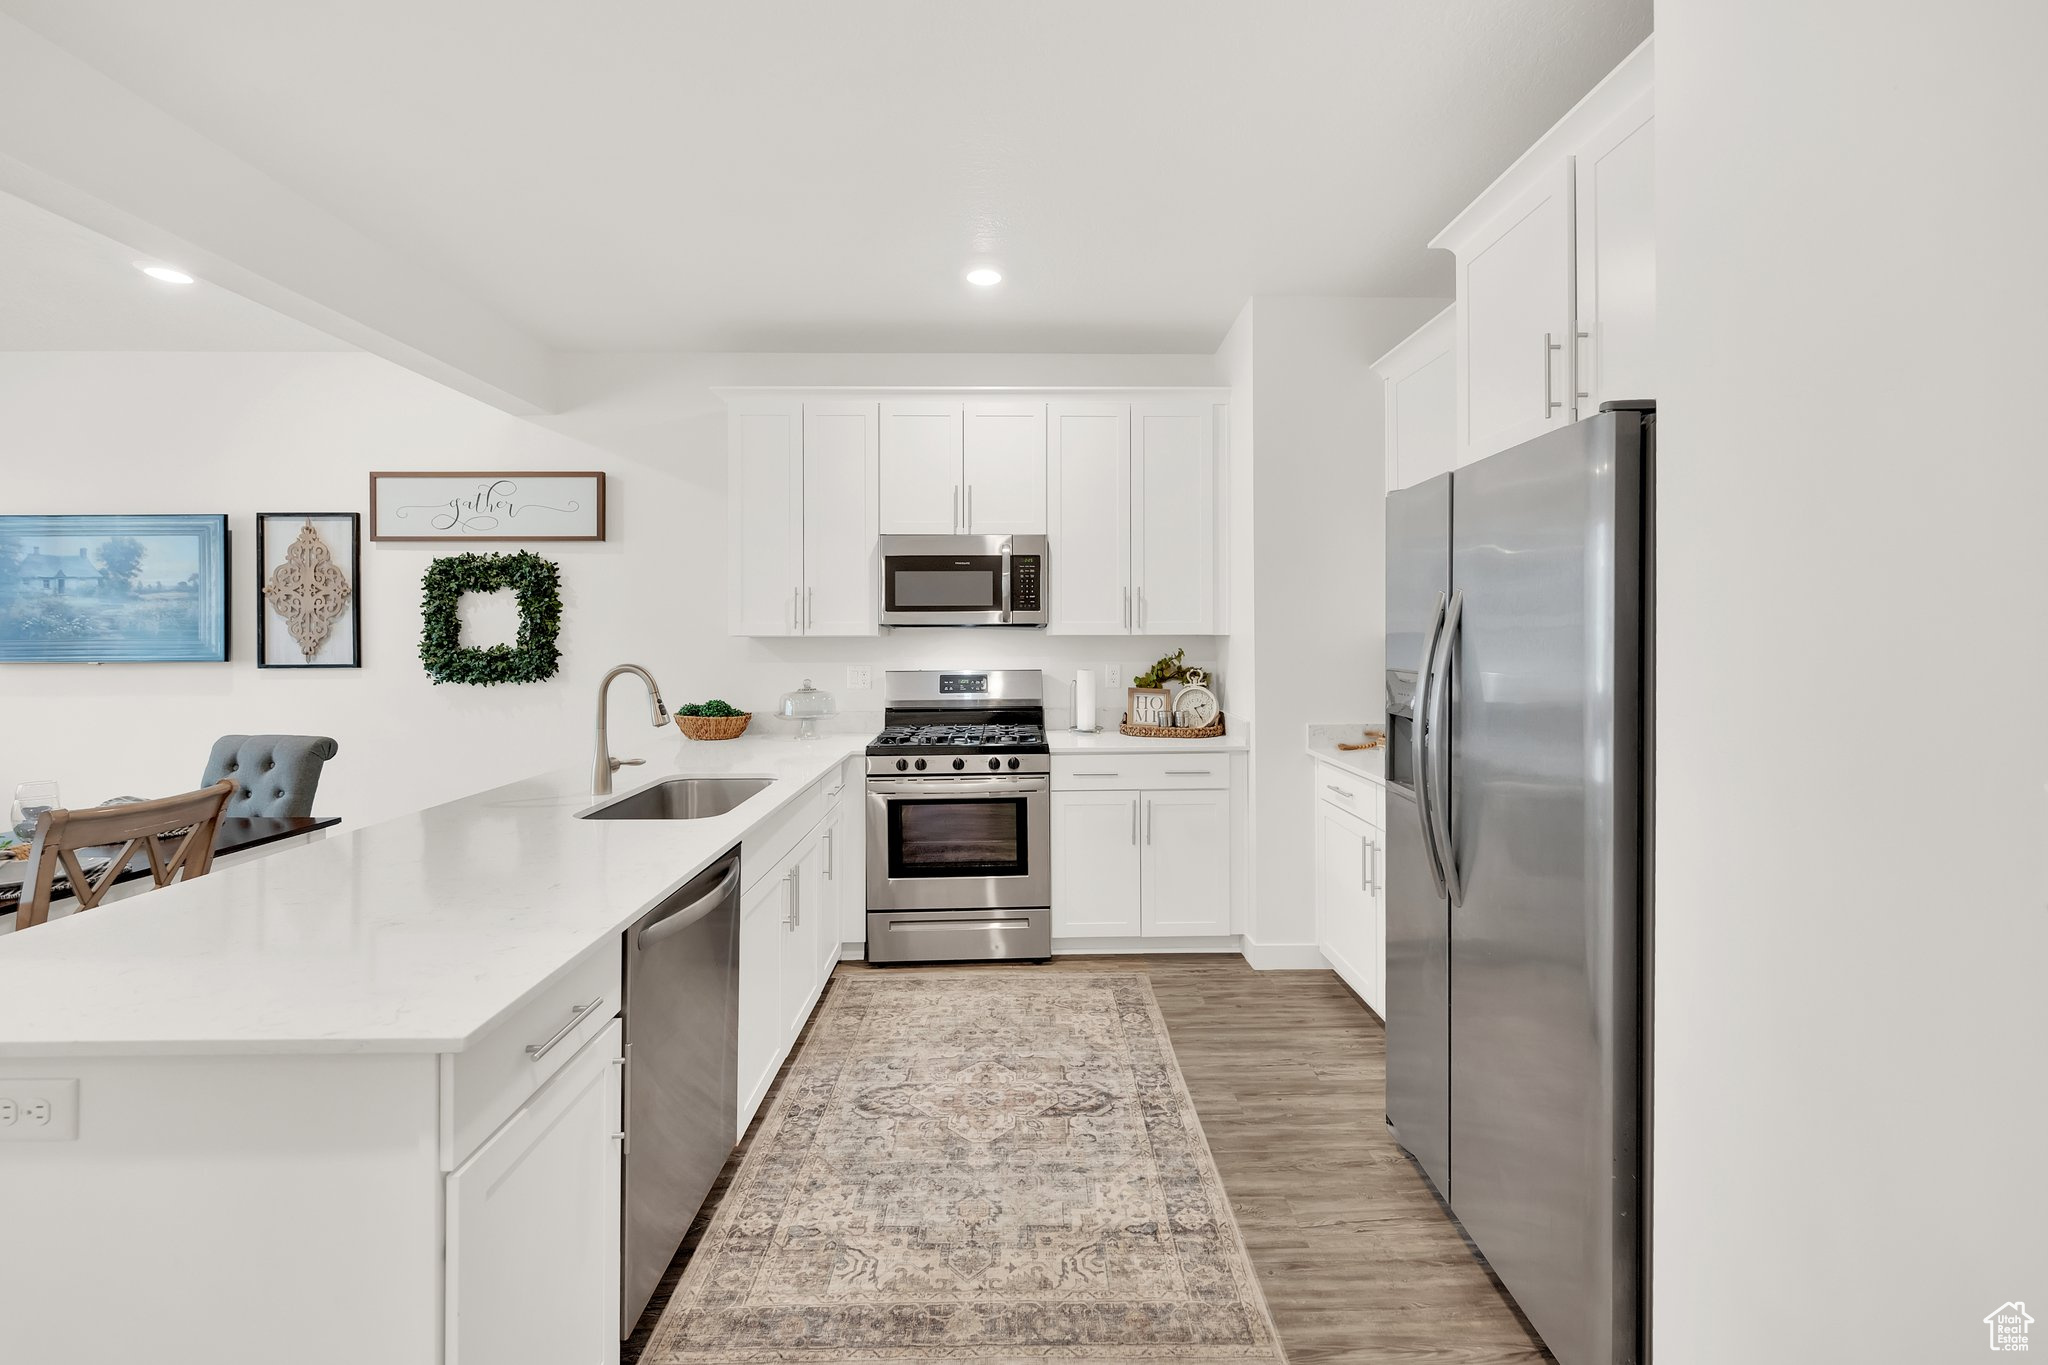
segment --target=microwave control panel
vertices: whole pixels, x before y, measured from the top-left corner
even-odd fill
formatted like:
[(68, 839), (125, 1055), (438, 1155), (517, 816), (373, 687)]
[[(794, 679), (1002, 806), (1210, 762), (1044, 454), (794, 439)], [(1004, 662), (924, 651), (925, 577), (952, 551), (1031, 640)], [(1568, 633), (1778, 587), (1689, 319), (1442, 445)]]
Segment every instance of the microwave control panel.
[(1041, 609), (1041, 559), (1035, 555), (1015, 557), (1012, 564), (1011, 601), (1012, 609), (1016, 611), (1034, 612)]

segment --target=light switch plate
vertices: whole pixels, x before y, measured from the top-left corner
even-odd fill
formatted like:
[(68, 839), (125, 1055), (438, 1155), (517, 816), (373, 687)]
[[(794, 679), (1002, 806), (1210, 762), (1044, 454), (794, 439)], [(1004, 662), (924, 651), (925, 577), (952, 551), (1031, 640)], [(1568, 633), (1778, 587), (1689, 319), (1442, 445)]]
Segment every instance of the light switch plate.
[(849, 665), (846, 670), (846, 687), (850, 690), (872, 690), (872, 667), (864, 665)]
[(0, 1079), (0, 1120), (12, 1115), (12, 1122), (0, 1122), (0, 1142), (76, 1140), (78, 1133), (78, 1100), (79, 1082), (75, 1079)]

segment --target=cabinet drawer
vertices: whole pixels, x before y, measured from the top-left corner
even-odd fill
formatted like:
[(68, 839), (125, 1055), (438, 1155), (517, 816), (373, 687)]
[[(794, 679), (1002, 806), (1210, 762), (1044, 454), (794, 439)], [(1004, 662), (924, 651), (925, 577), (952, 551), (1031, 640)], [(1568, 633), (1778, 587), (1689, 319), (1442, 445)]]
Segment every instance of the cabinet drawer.
[(1316, 796), (1321, 800), (1339, 808), (1378, 828), (1383, 828), (1384, 818), (1381, 802), (1382, 790), (1379, 783), (1329, 764), (1318, 762), (1315, 768)]
[(750, 891), (765, 874), (782, 875), (780, 866), (829, 812), (835, 802), (845, 799), (846, 769), (843, 765), (817, 779), (783, 810), (748, 832), (742, 843), (742, 892)]
[(620, 1012), (623, 993), (621, 940), (613, 935), (602, 948), (508, 1016), (467, 1049), (442, 1057), (443, 1170), (452, 1169), (476, 1150), (491, 1133)]
[(1231, 755), (1222, 751), (1190, 754), (1112, 753), (1093, 755), (1057, 755), (1053, 756), (1052, 786), (1054, 790), (1185, 789), (1219, 789), (1229, 787)]

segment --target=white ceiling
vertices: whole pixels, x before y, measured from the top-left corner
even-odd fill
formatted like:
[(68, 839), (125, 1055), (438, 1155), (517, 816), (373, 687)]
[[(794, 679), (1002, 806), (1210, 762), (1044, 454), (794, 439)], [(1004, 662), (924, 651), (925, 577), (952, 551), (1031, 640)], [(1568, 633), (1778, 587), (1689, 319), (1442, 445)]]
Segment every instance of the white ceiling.
[(327, 334), (203, 280), (188, 286), (169, 286), (142, 275), (136, 267), (137, 253), (95, 232), (7, 194), (0, 194), (0, 351), (149, 350), (234, 351), (352, 350)]
[[(396, 252), (444, 275), (541, 342), (559, 349), (1210, 351), (1252, 293), (1449, 294), (1450, 263), (1423, 242), (1650, 31), (1649, 0), (808, 0), (606, 0), (356, 0), (338, 5), (227, 0), (0, 0), (0, 10)], [(1007, 274), (997, 290), (973, 291), (960, 274), (986, 260)]]

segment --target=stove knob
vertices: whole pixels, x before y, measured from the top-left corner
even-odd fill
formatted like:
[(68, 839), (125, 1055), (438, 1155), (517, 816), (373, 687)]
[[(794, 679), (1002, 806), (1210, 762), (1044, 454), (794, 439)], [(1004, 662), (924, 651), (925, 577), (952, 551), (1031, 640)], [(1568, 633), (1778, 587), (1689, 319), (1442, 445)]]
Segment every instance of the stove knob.
[(1020, 762), (1018, 758), (1013, 757), (1008, 760), (1008, 769), (1015, 770), (1020, 767)]
[(993, 757), (988, 760), (988, 768), (993, 771), (1001, 768), (1001, 760)]
[(926, 760), (921, 758), (916, 760), (914, 765), (917, 770), (922, 771), (927, 767)]
[(952, 760), (952, 765), (955, 770), (962, 770), (965, 766), (965, 762), (964, 758), (956, 758)]
[(909, 766), (908, 760), (900, 758), (895, 763), (897, 770), (902, 771), (907, 770)]

